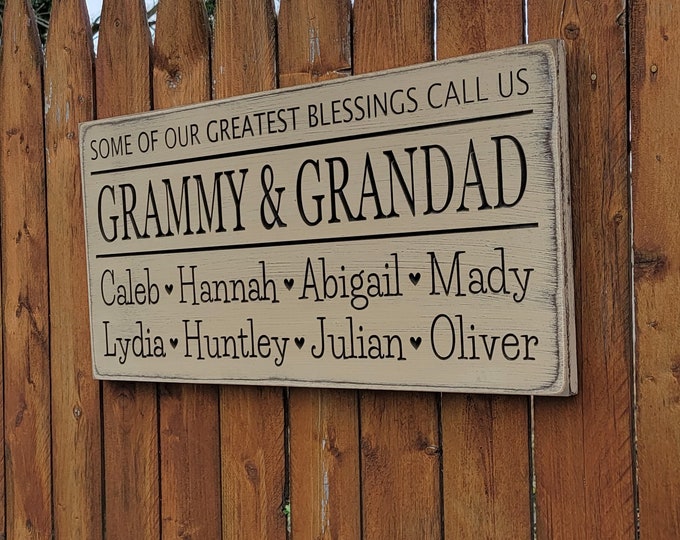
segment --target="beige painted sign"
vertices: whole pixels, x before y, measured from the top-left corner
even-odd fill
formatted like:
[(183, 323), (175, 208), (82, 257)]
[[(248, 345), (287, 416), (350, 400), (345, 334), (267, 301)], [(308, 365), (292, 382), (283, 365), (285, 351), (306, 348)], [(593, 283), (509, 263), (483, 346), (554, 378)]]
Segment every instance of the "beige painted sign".
[(92, 346), (95, 377), (104, 379), (151, 380), (557, 395), (574, 394), (576, 385), (563, 48), (554, 41), (315, 85), (84, 124), (80, 132), (87, 240)]

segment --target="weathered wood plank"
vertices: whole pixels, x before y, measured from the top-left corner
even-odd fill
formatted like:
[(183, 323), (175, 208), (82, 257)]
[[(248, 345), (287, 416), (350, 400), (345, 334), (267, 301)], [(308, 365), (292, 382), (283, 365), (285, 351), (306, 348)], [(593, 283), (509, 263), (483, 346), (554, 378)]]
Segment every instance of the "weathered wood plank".
[(285, 460), (284, 413), (281, 389), (265, 387), (245, 387), (238, 386), (221, 389), (222, 434), (223, 538), (232, 539), (286, 538), (286, 517), (283, 511), (285, 476)]
[[(4, 350), (3, 343), (2, 316), (0, 313), (0, 358), (3, 368), (0, 372), (0, 405), (4, 414), (0, 414), (0, 443), (3, 449), (0, 453), (0, 538), (6, 538), (6, 529), (5, 508), (6, 504), (5, 461), (5, 433), (4, 412), (5, 408), (4, 391)], [(0, 306), (4, 307), (3, 300), (2, 272), (1, 253), (0, 254)], [(0, 118), (2, 118), (1, 108), (0, 104)], [(0, 141), (0, 151), (3, 145)]]
[(50, 333), (50, 349), (51, 363), (52, 403), (54, 535), (61, 538), (101, 538), (103, 530), (102, 511), (100, 384), (92, 378), (92, 364), (89, 342), (87, 275), (78, 140), (78, 123), (92, 119), (94, 114), (93, 46), (91, 29), (85, 0), (72, 0), (55, 3), (52, 10), (45, 60), (45, 137), (49, 255)]
[[(154, 384), (103, 381), (103, 385), (104, 473), (106, 520), (106, 533), (109, 538), (158, 538), (160, 534), (159, 450), (157, 388)], [(98, 44), (96, 70), (97, 96), (97, 117), (101, 118), (147, 111), (151, 105), (151, 41), (144, 2), (140, 0), (106, 0), (103, 6)]]
[[(361, 457), (363, 536), (374, 538), (437, 538), (441, 536), (441, 508), (439, 475), (440, 463), (440, 442), (438, 430), (438, 394), (386, 392), (360, 392), (360, 435)], [(377, 0), (357, 0), (354, 6), (353, 59), (354, 73), (358, 74), (431, 60), (433, 55), (433, 6), (428, 0), (402, 0), (394, 2), (384, 2)]]
[(291, 514), (293, 536), (305, 538), (361, 538), (361, 526), (357, 392), (351, 391), (312, 389), (291, 389), (289, 403), (290, 409)]
[(425, 62), (433, 59), (433, 6), (430, 0), (402, 0), (394, 2), (379, 2), (372, 0), (356, 0), (354, 6), (354, 16), (353, 37), (354, 73), (358, 74)]
[(437, 58), (442, 59), (517, 45), (523, 43), (523, 2), (519, 0), (508, 2), (497, 0), (482, 0), (474, 3), (457, 0), (437, 0)]
[(351, 4), (349, 0), (334, 0), (326, 2), (315, 0), (282, 0), (278, 19), (279, 55), (279, 85), (285, 87), (323, 81), (351, 74)]
[[(160, 388), (160, 456), (162, 534), (164, 538), (186, 537), (215, 538), (221, 536), (221, 507), (219, 417), (218, 391), (216, 387), (184, 384), (162, 384)], [(154, 108), (159, 109), (209, 100), (211, 96), (210, 71), (210, 37), (205, 4), (200, 0), (161, 0), (158, 5), (154, 54), (153, 81)]]
[(276, 85), (276, 51), (275, 16), (273, 3), (269, 0), (238, 0), (233, 2), (221, 1), (217, 3), (215, 17), (215, 31), (213, 51), (213, 79), (215, 99), (223, 98), (274, 89)]
[[(285, 471), (284, 402), (282, 389), (235, 386), (223, 386), (220, 390), (221, 448), (222, 472), (222, 538), (244, 539), (249, 538), (286, 538), (286, 518), (281, 508), (284, 497)], [(275, 64), (276, 39), (274, 6), (270, 0), (241, 0), (233, 2), (217, 2), (213, 54), (213, 97), (216, 99), (273, 89), (276, 81)]]
[[(373, 538), (437, 538), (441, 536), (440, 463), (440, 435), (438, 431), (438, 394), (418, 393), (378, 392), (363, 392), (359, 394), (363, 535)], [(354, 6), (353, 59), (354, 73), (358, 74), (431, 60), (433, 56), (433, 5), (427, 0), (401, 0), (393, 2), (384, 2), (377, 0), (357, 0)]]
[(631, 92), (633, 175), (634, 266), (636, 309), (637, 411), (637, 459), (639, 490), (639, 529), (641, 538), (673, 538), (680, 532), (680, 477), (675, 472), (680, 456), (680, 386), (680, 314), (677, 307), (677, 292), (680, 288), (680, 274), (670, 269), (677, 268), (680, 260), (680, 237), (678, 233), (677, 190), (677, 172), (680, 162), (675, 141), (680, 112), (677, 95), (680, 78), (675, 66), (679, 51), (676, 34), (680, 26), (680, 16), (671, 4), (652, 0), (632, 2), (631, 25)]
[[(0, 535), (6, 536), (6, 521), (5, 517), (6, 499), (5, 464), (5, 430), (4, 413), (5, 409), (4, 388), (4, 366), (5, 366), (3, 337), (4, 331), (3, 315), (1, 310), (4, 310), (4, 286), (2, 268), (2, 241), (0, 235), (0, 307), (0, 344), (0, 362), (2, 362), (2, 368), (0, 371), (0, 407), (2, 407), (2, 414), (0, 414), (0, 443), (2, 450), (0, 453)], [(2, 77), (2, 58), (1, 41), (0, 44), (0, 77)], [(0, 122), (4, 122), (2, 110), (3, 106), (0, 102)], [(3, 139), (0, 135), (0, 154), (2, 151)], [(4, 123), (0, 123), (0, 133), (3, 126), (4, 128)], [(0, 28), (0, 40), (2, 37), (2, 28)], [(0, 213), (0, 226), (2, 223), (2, 216)], [(0, 211), (1, 209), (1, 190), (0, 192)], [(3, 183), (2, 177), (0, 177), (0, 184)]]
[[(291, 530), (294, 537), (313, 538), (360, 538), (361, 532), (357, 391), (292, 388), (289, 393)], [(326, 1), (316, 0), (284, 0), (280, 5), (278, 32), (279, 42), (278, 50), (279, 84), (284, 87), (327, 80), (348, 75), (351, 69), (351, 3), (347, 0)]]
[[(505, 396), (483, 396), (444, 394), (442, 398), (441, 423), (442, 427), (444, 526), (446, 536), (461, 538), (529, 538), (531, 529), (529, 457), (529, 402), (526, 398)], [(522, 42), (523, 24), (523, 7), (521, 1), (490, 0), (474, 3), (457, 0), (439, 0), (437, 4), (437, 55), (440, 59), (516, 45)]]
[(0, 197), (3, 305), (5, 466), (6, 484), (6, 533), (8, 538), (52, 538), (52, 529), (49, 328), (49, 309), (44, 148), (42, 80), (43, 57), (32, 8), (28, 0), (9, 0), (5, 5), (0, 73), (0, 94), (3, 98), (0, 113)]
[(535, 399), (535, 465), (537, 485), (537, 530), (539, 538), (554, 538), (568, 533), (571, 538), (632, 538), (635, 533), (632, 470), (631, 410), (631, 341), (629, 199), (627, 143), (627, 110), (624, 2), (591, 3), (574, 0), (561, 4), (545, 0), (530, 0), (528, 4), (528, 33), (531, 41), (554, 37), (566, 38), (569, 90), (570, 145), (572, 187), (579, 370), (579, 396), (565, 400)]

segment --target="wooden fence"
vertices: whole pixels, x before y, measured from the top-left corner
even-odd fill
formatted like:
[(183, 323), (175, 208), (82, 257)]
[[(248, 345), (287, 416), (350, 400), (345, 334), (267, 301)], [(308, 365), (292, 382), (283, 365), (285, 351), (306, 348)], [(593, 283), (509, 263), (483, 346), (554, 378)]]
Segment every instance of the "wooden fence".
[[(111, 539), (183, 538), (406, 539), (464, 538), (669, 539), (680, 537), (680, 240), (677, 126), (680, 121), (680, 10), (670, 0), (478, 0), (322, 0), (282, 0), (278, 16), (271, 0), (220, 0), (211, 25), (201, 0), (160, 0), (153, 45), (141, 0), (105, 0), (96, 59), (84, 0), (55, 0), (46, 49), (40, 46), (29, 0), (6, 0), (0, 72), (0, 166), (2, 277), (2, 465), (0, 469), (0, 522), (6, 538)], [(553, 37), (565, 38), (567, 47), (580, 393), (574, 398), (538, 398), (420, 393), (98, 382), (92, 378), (87, 307), (87, 287), (77, 133), (79, 122), (340, 77)]]

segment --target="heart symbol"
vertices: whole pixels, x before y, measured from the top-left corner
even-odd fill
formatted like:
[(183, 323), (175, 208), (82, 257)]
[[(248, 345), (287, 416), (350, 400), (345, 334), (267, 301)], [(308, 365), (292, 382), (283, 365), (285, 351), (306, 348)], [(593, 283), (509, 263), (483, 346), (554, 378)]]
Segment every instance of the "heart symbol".
[(295, 337), (294, 340), (295, 343), (299, 350), (303, 348), (305, 342), (305, 338), (303, 337)]
[(289, 291), (291, 290), (294, 284), (294, 279), (290, 278), (291, 279), (286, 278), (285, 280), (284, 278), (284, 284)]
[(422, 342), (422, 338), (420, 337), (410, 337), (410, 342), (413, 347), (417, 350), (420, 346)]
[(414, 286), (417, 285), (421, 277), (421, 275), (418, 271), (417, 273), (409, 273), (409, 278), (412, 283)]
[(172, 293), (173, 289), (173, 285), (171, 284), (166, 284), (165, 287), (166, 292), (169, 296)]
[(178, 339), (176, 338), (170, 338), (170, 343), (173, 348), (174, 350), (178, 344)]

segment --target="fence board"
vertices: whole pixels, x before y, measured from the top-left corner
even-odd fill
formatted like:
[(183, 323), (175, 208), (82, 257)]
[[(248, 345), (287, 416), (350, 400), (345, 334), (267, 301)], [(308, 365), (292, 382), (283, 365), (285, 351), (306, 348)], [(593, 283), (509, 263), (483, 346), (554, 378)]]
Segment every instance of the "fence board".
[[(444, 525), (446, 535), (455, 538), (529, 538), (531, 529), (529, 454), (529, 399), (520, 397), (443, 394), (441, 420), (442, 425)], [(523, 35), (523, 8), (522, 1), (490, 0), (474, 3), (458, 0), (439, 0), (437, 4), (437, 55), (440, 59), (521, 44)]]
[(680, 107), (677, 98), (680, 77), (675, 66), (680, 52), (675, 34), (680, 26), (680, 16), (671, 4), (653, 0), (633, 2), (631, 22), (631, 82), (634, 222), (635, 226), (634, 253), (635, 260), (637, 392), (637, 455), (638, 459), (640, 538), (674, 538), (680, 530), (680, 477), (674, 473), (680, 460), (680, 389), (680, 317), (677, 304), (677, 293), (680, 288), (680, 275), (677, 270), (680, 259), (677, 201), (679, 157), (675, 143)]
[(290, 479), (292, 529), (293, 537), (326, 539), (335, 538), (361, 538), (361, 522), (357, 396), (353, 391), (333, 391), (317, 389), (290, 389)]
[(4, 398), (6, 499), (6, 533), (9, 538), (50, 538), (52, 533), (49, 328), (49, 313), (43, 115), (42, 80), (43, 56), (32, 9), (28, 0), (8, 0), (5, 11), (0, 73), (0, 93), (3, 102), (0, 119), (0, 199), (3, 294)]
[[(220, 410), (221, 432), (223, 538), (243, 539), (286, 538), (286, 518), (282, 510), (285, 480), (284, 404), (282, 388), (269, 387), (223, 386), (220, 390)], [(213, 56), (213, 95), (216, 99), (273, 89), (275, 85), (275, 16), (272, 2), (268, 0), (219, 1), (216, 8)]]
[[(201, 538), (218, 538), (221, 534), (221, 510), (219, 410), (217, 387), (186, 384), (160, 384), (160, 455), (162, 536), (166, 538), (184, 537)], [(159, 109), (209, 100), (211, 96), (210, 73), (210, 36), (205, 6), (202, 0), (161, 0), (158, 5), (154, 54), (153, 81), (154, 108)]]
[[(1, 229), (0, 231), (0, 360), (2, 363), (2, 369), (0, 369), (0, 407), (2, 407), (2, 414), (0, 414), (0, 459), (0, 538), (6, 538), (6, 521), (5, 517), (6, 499), (5, 454), (5, 424), (4, 413), (5, 409), (4, 386), (4, 367), (5, 365), (3, 336), (4, 332), (4, 283), (2, 267), (2, 248)], [(2, 78), (4, 77), (2, 67), (3, 62), (2, 59), (2, 43), (0, 40), (0, 90), (2, 90)], [(3, 176), (0, 176), (0, 227), (2, 224), (2, 184), (4, 183)], [(0, 101), (0, 134), (4, 126), (3, 105)], [(0, 135), (0, 155), (4, 153), (3, 147), (5, 138)], [(2, 39), (2, 28), (0, 28), (0, 39)], [(3, 164), (0, 160), (0, 168)]]
[(351, 73), (351, 0), (333, 0), (324, 2), (320, 0), (282, 0), (278, 17), (279, 55), (278, 59), (279, 73), (279, 83), (282, 88), (337, 78)]
[[(5, 510), (6, 504), (5, 459), (5, 430), (4, 413), (5, 409), (4, 390), (4, 367), (3, 324), (2, 320), (4, 317), (3, 313), (4, 307), (3, 299), (4, 297), (2, 281), (2, 277), (1, 251), (0, 254), (0, 307), (0, 341), (0, 359), (3, 367), (0, 371), (0, 406), (3, 412), (0, 416), (0, 443), (2, 450), (0, 453), (0, 538), (6, 538), (6, 527)], [(0, 129), (4, 126), (2, 114), (2, 105), (0, 105)], [(0, 139), (0, 152), (2, 152), (2, 143)], [(1, 175), (0, 177), (0, 183), (3, 182)], [(0, 186), (0, 198), (2, 188)], [(2, 240), (0, 238), (0, 250)], [(0, 202), (0, 212), (1, 210), (1, 200)], [(1, 223), (1, 213), (0, 215), (0, 225)]]
[[(291, 388), (289, 394), (290, 438), (290, 489), (292, 532), (293, 538), (360, 538), (361, 532), (357, 391)], [(283, 0), (279, 14), (279, 84), (284, 87), (327, 80), (344, 76), (351, 70), (351, 5), (349, 0)]]
[(540, 538), (631, 538), (635, 532), (632, 474), (631, 401), (631, 343), (629, 197), (627, 139), (627, 88), (625, 42), (625, 2), (587, 2), (572, 0), (563, 5), (547, 0), (528, 0), (528, 30), (531, 41), (560, 36), (566, 38), (569, 91), (570, 138), (579, 366), (579, 395), (571, 399), (535, 399), (535, 458), (537, 485), (537, 530)]
[[(142, 383), (103, 381), (102, 386), (102, 413), (104, 432), (104, 478), (106, 505), (106, 533), (109, 538), (160, 538), (159, 452), (157, 386), (152, 384)], [(96, 69), (97, 97), (97, 117), (101, 118), (147, 111), (151, 105), (151, 40), (143, 0), (104, 0), (98, 42)]]
[[(438, 428), (438, 394), (365, 391), (359, 395), (363, 533), (367, 538), (437, 538), (441, 536), (440, 461), (440, 442)], [(431, 60), (433, 53), (433, 6), (426, 0), (402, 0), (384, 3), (380, 0), (356, 0), (354, 8), (354, 72), (358, 74)]]
[(49, 254), (50, 346), (52, 389), (52, 403), (53, 471), (54, 535), (59, 538), (81, 538), (96, 539), (102, 537), (102, 508), (100, 386), (92, 377), (88, 317), (87, 273), (78, 142), (78, 123), (93, 119), (94, 92), (92, 35), (85, 0), (71, 0), (56, 3), (52, 9), (45, 61), (45, 133)]
[[(360, 392), (360, 427), (363, 533), (370, 538), (408, 538), (413, 537), (436, 538), (441, 536), (440, 459), (437, 393)], [(354, 73), (363, 73), (432, 60), (433, 6), (426, 0), (403, 0), (385, 3), (378, 0), (357, 0), (354, 7)]]

